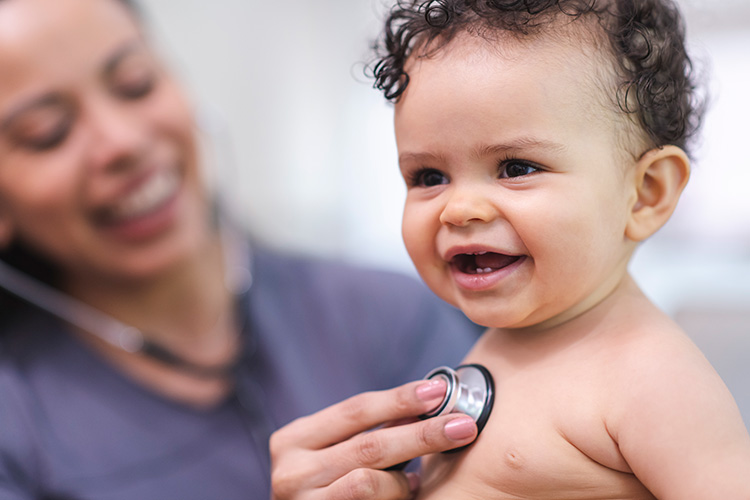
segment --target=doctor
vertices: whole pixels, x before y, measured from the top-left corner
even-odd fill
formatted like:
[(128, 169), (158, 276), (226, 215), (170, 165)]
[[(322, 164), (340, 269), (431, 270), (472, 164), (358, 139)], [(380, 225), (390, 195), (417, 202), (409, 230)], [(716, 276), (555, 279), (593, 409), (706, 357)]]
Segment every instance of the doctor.
[[(377, 390), (418, 379), (434, 366), (458, 362), (478, 332), (409, 278), (275, 253), (255, 244), (232, 223), (219, 223), (213, 201), (201, 182), (193, 112), (180, 87), (149, 44), (133, 4), (125, 0), (0, 0), (0, 258), (10, 273), (0, 273), (4, 284), (26, 298), (0, 290), (0, 500), (65, 499), (132, 500), (269, 498), (268, 435), (291, 420), (363, 391)], [(380, 470), (409, 458), (466, 444), (474, 438), (475, 428), (446, 417), (362, 435), (358, 433), (389, 420), (415, 416), (441, 399), (444, 386), (415, 381), (388, 392), (369, 392), (289, 426), (275, 436), (276, 478), (288, 499), (310, 486), (320, 498), (407, 498), (416, 481), (400, 472)], [(319, 484), (294, 483), (294, 471), (326, 468)], [(125, 332), (119, 340), (105, 334), (112, 331)], [(365, 452), (378, 449), (377, 461)]]

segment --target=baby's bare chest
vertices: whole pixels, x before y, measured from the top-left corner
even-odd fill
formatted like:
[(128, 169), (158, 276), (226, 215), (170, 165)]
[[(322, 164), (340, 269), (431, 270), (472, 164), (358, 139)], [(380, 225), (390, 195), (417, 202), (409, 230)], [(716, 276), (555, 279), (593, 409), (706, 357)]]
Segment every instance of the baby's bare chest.
[(478, 499), (576, 500), (615, 499), (651, 500), (655, 498), (632, 474), (608, 468), (591, 460), (570, 445), (559, 443), (547, 436), (538, 435), (535, 441), (530, 441), (524, 436), (516, 435), (511, 439), (493, 446), (483, 445), (463, 452), (459, 455), (437, 455), (424, 460), (423, 485), (419, 498), (423, 500)]
[(491, 361), (485, 361), (495, 377), (496, 391), (492, 414), (483, 432), (475, 443), (459, 453), (434, 455), (425, 459), (423, 471), (423, 489), (419, 499), (517, 499), (650, 499), (654, 498), (630, 471), (606, 425), (606, 382), (589, 370), (574, 370), (560, 371), (563, 367), (532, 369), (515, 372), (498, 367), (493, 368)]

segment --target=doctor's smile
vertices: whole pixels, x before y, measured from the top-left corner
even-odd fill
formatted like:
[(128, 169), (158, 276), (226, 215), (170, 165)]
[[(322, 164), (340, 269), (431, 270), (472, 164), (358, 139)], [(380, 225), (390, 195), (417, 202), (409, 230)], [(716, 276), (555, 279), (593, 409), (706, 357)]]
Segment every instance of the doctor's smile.
[(182, 177), (175, 168), (158, 168), (141, 176), (129, 185), (119, 197), (115, 197), (114, 201), (97, 209), (93, 215), (93, 219), (97, 227), (118, 238), (134, 240), (144, 239), (155, 236), (165, 230), (174, 222), (182, 188)]

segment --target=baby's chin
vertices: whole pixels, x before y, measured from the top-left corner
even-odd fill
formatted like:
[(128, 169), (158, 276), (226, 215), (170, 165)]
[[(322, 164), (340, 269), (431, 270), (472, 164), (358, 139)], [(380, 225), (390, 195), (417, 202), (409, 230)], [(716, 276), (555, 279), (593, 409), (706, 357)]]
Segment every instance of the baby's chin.
[(455, 301), (452, 305), (462, 311), (470, 321), (480, 326), (490, 329), (503, 329), (521, 327), (526, 325), (519, 325), (519, 321), (523, 319), (511, 317), (511, 314), (502, 314), (497, 311), (487, 310), (492, 308), (465, 307)]
[(554, 314), (540, 315), (538, 311), (523, 311), (516, 307), (509, 306), (505, 307), (497, 303), (497, 299), (488, 297), (481, 299), (472, 299), (462, 298), (459, 292), (447, 286), (436, 286), (425, 280), (431, 290), (441, 299), (462, 312), (469, 320), (478, 325), (490, 329), (522, 329), (536, 326), (553, 318)]
[(554, 322), (554, 316), (541, 316), (532, 314), (530, 315), (518, 310), (505, 311), (490, 307), (464, 307), (457, 306), (474, 323), (489, 329), (516, 330), (522, 330), (527, 329), (532, 330), (537, 327), (541, 328), (549, 322)]

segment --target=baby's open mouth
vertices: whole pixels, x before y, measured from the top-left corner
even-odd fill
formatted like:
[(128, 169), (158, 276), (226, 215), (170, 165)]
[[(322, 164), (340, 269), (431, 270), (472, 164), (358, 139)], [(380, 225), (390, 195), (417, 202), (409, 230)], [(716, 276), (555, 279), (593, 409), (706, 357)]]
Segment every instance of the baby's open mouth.
[(519, 260), (521, 256), (516, 256), (501, 254), (493, 252), (480, 252), (469, 254), (459, 254), (452, 258), (451, 263), (459, 271), (466, 274), (484, 274), (494, 272), (510, 265)]

